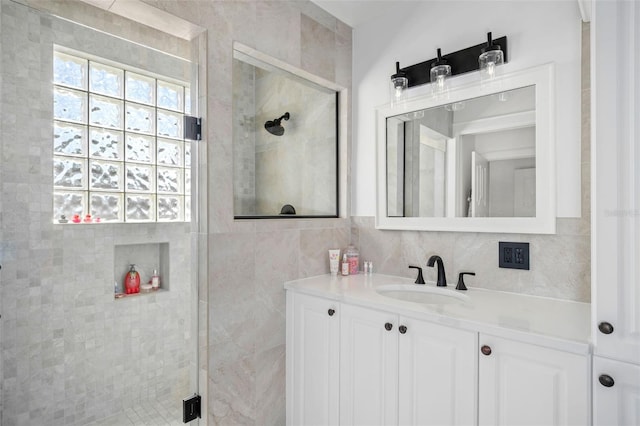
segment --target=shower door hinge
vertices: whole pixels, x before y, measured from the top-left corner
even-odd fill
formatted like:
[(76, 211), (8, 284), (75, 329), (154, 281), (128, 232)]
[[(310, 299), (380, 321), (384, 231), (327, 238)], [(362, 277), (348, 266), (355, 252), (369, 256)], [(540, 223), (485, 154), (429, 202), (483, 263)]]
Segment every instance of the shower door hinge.
[(187, 423), (197, 418), (201, 418), (201, 396), (194, 393), (194, 396), (190, 398), (183, 400), (183, 423)]
[(202, 118), (198, 117), (194, 117), (185, 115), (184, 118), (184, 138), (191, 140), (202, 140)]

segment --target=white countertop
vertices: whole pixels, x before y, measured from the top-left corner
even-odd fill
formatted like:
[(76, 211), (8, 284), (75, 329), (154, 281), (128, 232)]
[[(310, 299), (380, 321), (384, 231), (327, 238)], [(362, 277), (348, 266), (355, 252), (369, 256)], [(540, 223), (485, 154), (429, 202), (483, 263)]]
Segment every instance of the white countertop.
[[(401, 300), (381, 295), (376, 292), (375, 287), (392, 284), (413, 284), (414, 280), (409, 278), (377, 274), (370, 275), (332, 276), (328, 274), (297, 280), (289, 281), (284, 284), (285, 289), (351, 304), (392, 312), (409, 317), (521, 341), (575, 353), (584, 354), (590, 353), (590, 304), (586, 303), (474, 288), (459, 292), (466, 295), (469, 300), (463, 303), (437, 304), (427, 304)], [(457, 292), (450, 284), (446, 289)], [(424, 286), (435, 287), (435, 283), (428, 283)]]

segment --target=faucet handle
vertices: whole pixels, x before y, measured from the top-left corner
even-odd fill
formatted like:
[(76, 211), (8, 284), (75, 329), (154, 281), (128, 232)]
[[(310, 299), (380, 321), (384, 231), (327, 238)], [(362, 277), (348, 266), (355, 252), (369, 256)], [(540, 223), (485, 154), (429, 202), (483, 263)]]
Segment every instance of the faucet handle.
[(459, 278), (455, 289), (458, 290), (467, 290), (466, 286), (464, 282), (464, 275), (470, 275), (474, 276), (477, 275), (473, 272), (460, 272), (459, 274)]
[(424, 277), (423, 279), (422, 269), (421, 267), (409, 265), (409, 268), (413, 268), (418, 270), (418, 275), (416, 279), (415, 284), (425, 284)]

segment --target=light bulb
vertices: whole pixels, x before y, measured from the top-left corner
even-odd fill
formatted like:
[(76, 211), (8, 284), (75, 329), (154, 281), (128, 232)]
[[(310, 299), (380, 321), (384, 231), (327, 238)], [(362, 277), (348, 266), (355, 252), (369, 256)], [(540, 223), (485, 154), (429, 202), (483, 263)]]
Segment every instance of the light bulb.
[[(499, 83), (502, 65), (504, 64), (504, 55), (499, 45), (493, 43), (490, 31), (487, 35), (488, 37), (487, 45), (482, 50), (482, 52), (478, 59), (479, 63), (480, 77), (482, 87), (495, 86), (499, 86)], [(499, 87), (495, 87), (495, 89), (499, 89)]]
[(486, 73), (489, 78), (493, 78), (495, 75), (495, 63), (493, 62), (488, 62), (486, 66)]
[(399, 107), (403, 107), (406, 101), (407, 95), (408, 80), (406, 74), (400, 70), (399, 64), (400, 63), (396, 62), (396, 74), (392, 75), (390, 81), (390, 106), (393, 108)]

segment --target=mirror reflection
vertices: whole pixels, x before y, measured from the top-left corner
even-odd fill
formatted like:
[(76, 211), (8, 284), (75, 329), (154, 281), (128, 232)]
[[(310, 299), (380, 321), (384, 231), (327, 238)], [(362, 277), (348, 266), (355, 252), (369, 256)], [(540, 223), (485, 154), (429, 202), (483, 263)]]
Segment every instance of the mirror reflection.
[(238, 51), (234, 51), (233, 74), (234, 216), (241, 218), (337, 217), (337, 153), (338, 145), (337, 130), (337, 92), (324, 87)]
[(386, 120), (387, 189), (387, 216), (392, 217), (536, 217), (536, 194), (535, 85), (390, 117)]

